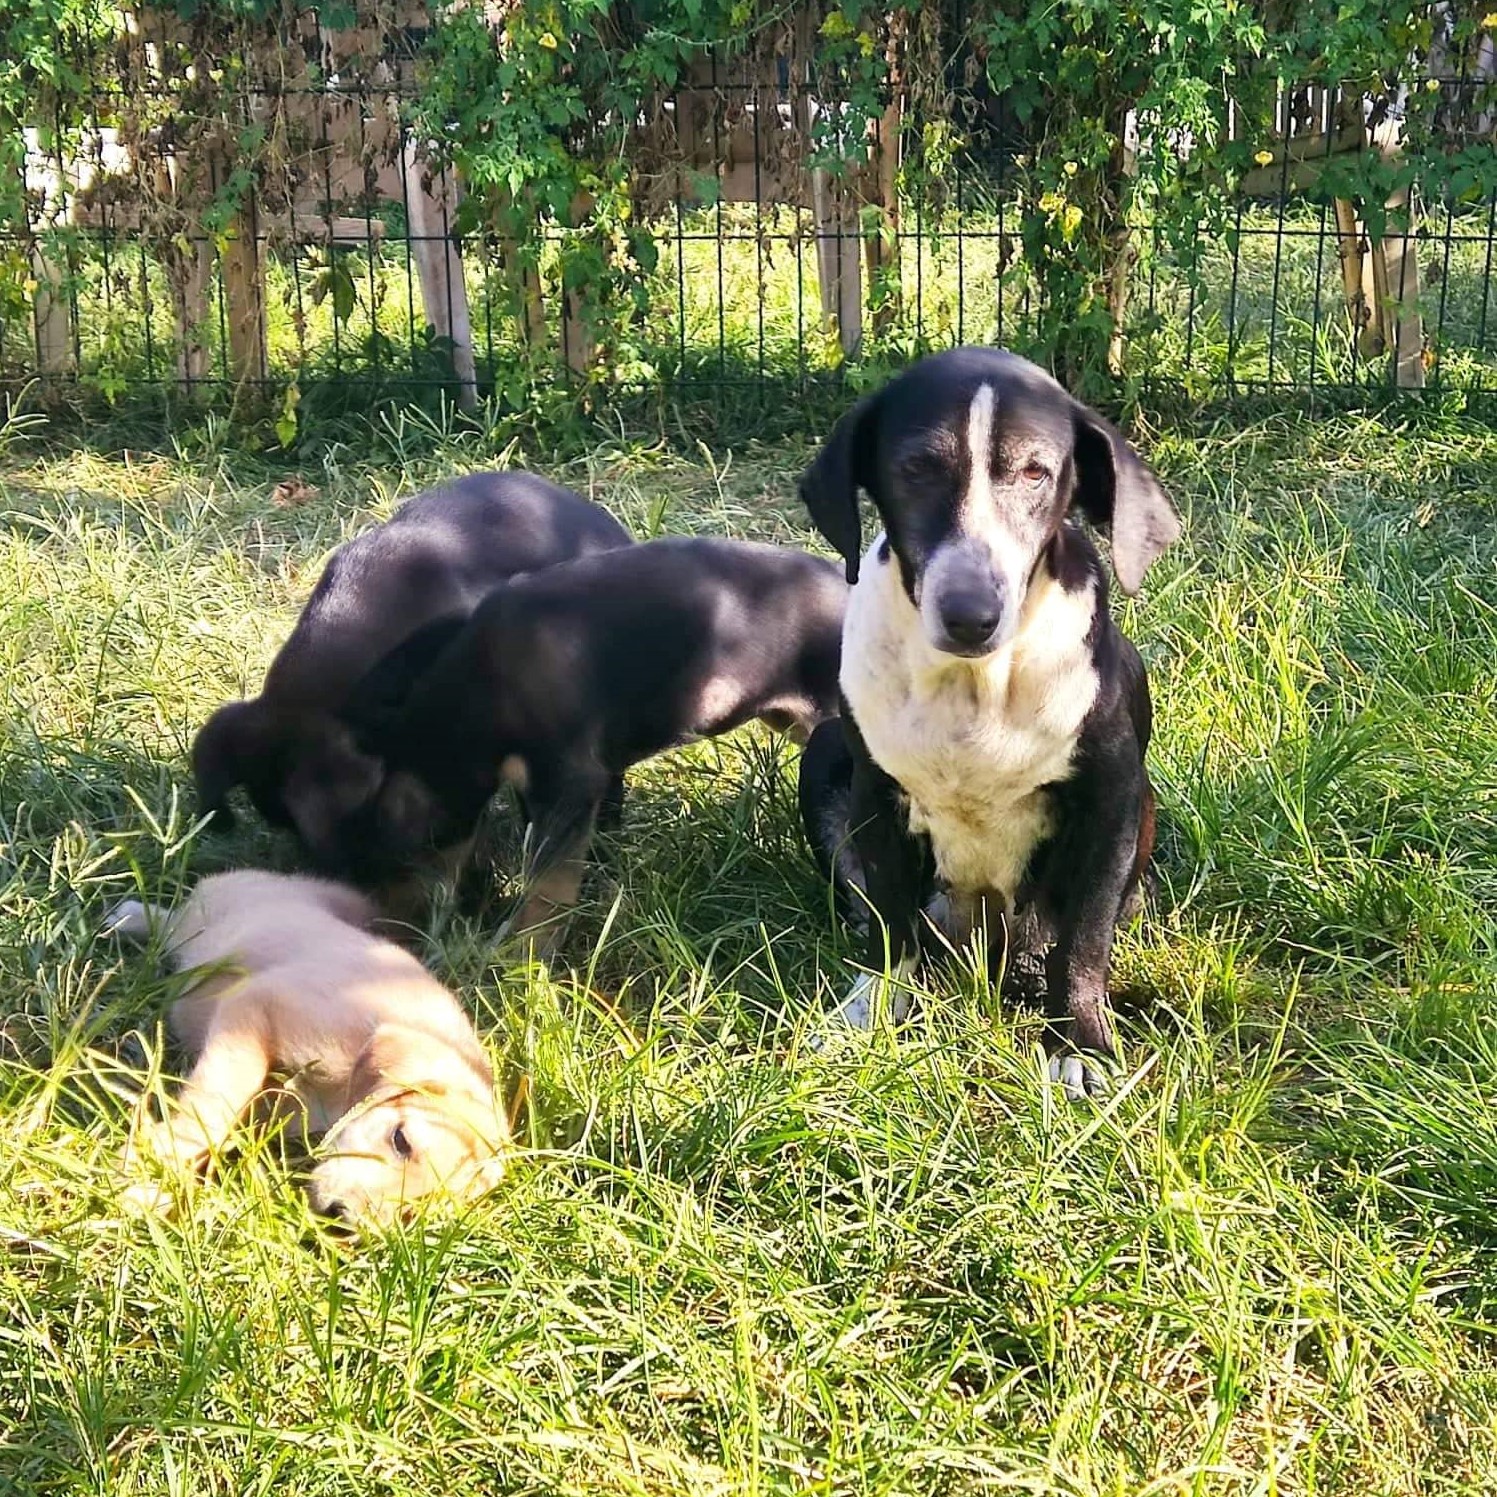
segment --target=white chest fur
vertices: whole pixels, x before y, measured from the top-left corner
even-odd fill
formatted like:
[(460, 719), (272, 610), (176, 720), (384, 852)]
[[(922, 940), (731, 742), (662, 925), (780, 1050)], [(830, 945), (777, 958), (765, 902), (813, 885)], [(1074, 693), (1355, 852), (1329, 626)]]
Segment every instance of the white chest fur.
[(844, 630), (841, 685), (873, 761), (900, 784), (909, 799), (910, 830), (929, 836), (941, 882), (957, 893), (998, 895), (1010, 907), (1033, 850), (1053, 831), (1051, 798), (1043, 787), (1068, 779), (1081, 726), (1096, 697), (1099, 682), (1087, 640), (1096, 604), (1093, 586), (1069, 593), (1043, 571), (1032, 581), (1014, 638), (991, 656), (973, 661), (937, 651), (927, 643), (918, 613), (901, 588), (895, 561), (878, 562), (882, 536), (870, 548), (850, 598)]

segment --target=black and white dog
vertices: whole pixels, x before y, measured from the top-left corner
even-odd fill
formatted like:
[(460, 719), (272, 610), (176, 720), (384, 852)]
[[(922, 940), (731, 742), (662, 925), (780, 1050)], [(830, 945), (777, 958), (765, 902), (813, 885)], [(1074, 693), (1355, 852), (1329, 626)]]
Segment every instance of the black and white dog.
[(292, 828), (325, 871), (339, 872), (329, 846), (332, 829), (343, 815), (366, 801), (378, 782), (382, 765), (357, 746), (345, 708), (351, 690), (382, 660), (418, 633), (465, 620), (492, 587), (518, 574), (632, 543), (629, 534), (607, 511), (572, 491), (526, 471), (471, 474), (411, 498), (387, 521), (356, 536), (334, 552), (291, 634), (272, 662), (259, 696), (224, 705), (208, 719), (193, 742), (192, 761), (200, 807), (219, 828), (232, 825), (229, 792), (242, 785), (265, 821)]
[(530, 831), (526, 898), (510, 928), (534, 932), (575, 903), (594, 826), (618, 811), (626, 769), (671, 747), (728, 731), (755, 716), (802, 739), (839, 709), (838, 666), (847, 587), (834, 564), (789, 548), (717, 539), (668, 537), (531, 573), (495, 589), (465, 623), (419, 636), (356, 689), (349, 713), (366, 726), (368, 750), (383, 758), (383, 775), (367, 802), (343, 818), (337, 832), (337, 860), (362, 883), (394, 884), (470, 839), (484, 807), (503, 782), (517, 790)]
[[(841, 666), (842, 719), (820, 727), (803, 760), (801, 798), (808, 834), (823, 866), (862, 891), (871, 910), (864, 973), (841, 1009), (848, 1021), (867, 1026), (884, 966), (904, 977), (916, 966), (924, 926), (958, 945), (987, 925), (990, 966), (1043, 951), (1052, 1076), (1076, 1097), (1103, 1084), (1084, 1056), (1114, 1053), (1105, 994), (1115, 928), (1137, 886), (1153, 845), (1153, 794), (1144, 766), (1152, 707), (1141, 658), (1110, 617), (1102, 561), (1074, 516), (1111, 533), (1113, 568), (1125, 593), (1136, 592), (1148, 567), (1180, 534), (1180, 523), (1154, 476), (1116, 430), (1033, 364), (997, 349), (966, 348), (923, 359), (845, 415), (804, 477), (800, 490), (814, 522), (845, 559), (851, 583)], [(869, 495), (884, 527), (862, 559), (859, 490)]]

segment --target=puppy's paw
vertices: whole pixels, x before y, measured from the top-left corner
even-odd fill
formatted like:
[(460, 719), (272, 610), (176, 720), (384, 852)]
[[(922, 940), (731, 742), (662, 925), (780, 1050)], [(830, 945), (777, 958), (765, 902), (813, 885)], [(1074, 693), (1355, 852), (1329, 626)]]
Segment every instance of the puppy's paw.
[(172, 1194), (158, 1181), (138, 1179), (127, 1183), (120, 1192), (119, 1201), (122, 1209), (128, 1214), (138, 1216), (153, 1216), (165, 1217), (171, 1215), (175, 1204)]
[(1102, 1067), (1102, 1058), (1094, 1055), (1082, 1055), (1072, 1050), (1051, 1055), (1048, 1064), (1048, 1080), (1062, 1088), (1067, 1099), (1073, 1103), (1105, 1099), (1112, 1091), (1112, 1084)]
[(107, 915), (101, 929), (101, 935), (143, 942), (149, 938), (153, 922), (157, 916), (157, 911), (138, 900), (128, 899), (114, 906)]

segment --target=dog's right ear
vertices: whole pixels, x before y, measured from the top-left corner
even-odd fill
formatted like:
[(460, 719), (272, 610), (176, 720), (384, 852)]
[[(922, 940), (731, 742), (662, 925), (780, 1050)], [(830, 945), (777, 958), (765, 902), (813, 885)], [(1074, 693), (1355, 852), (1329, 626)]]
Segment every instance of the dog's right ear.
[(359, 743), (377, 752), (384, 744), (417, 684), (468, 623), (468, 615), (452, 614), (428, 621), (380, 658), (353, 686), (338, 715), (351, 726)]
[(844, 559), (848, 583), (857, 582), (862, 551), (862, 535), (858, 497), (860, 489), (871, 489), (872, 460), (882, 397), (881, 390), (864, 398), (836, 424), (814, 461), (803, 475), (798, 490), (815, 526)]
[(268, 734), (265, 709), (258, 699), (228, 703), (210, 716), (193, 741), (191, 757), (199, 814), (208, 816), (208, 830), (223, 833), (232, 830), (236, 820), (227, 800), (231, 790), (247, 781), (250, 765), (265, 753)]

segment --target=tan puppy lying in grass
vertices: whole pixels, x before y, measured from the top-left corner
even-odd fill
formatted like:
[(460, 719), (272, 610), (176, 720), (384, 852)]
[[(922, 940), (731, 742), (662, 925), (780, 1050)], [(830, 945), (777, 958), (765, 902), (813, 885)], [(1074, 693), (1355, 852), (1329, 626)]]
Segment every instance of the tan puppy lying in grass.
[(325, 1215), (350, 1221), (390, 1220), (422, 1196), (438, 1191), (459, 1199), (478, 1195), (500, 1178), (510, 1131), (496, 1098), (492, 1070), (469, 1019), (451, 994), (409, 952), (369, 932), (376, 908), (360, 892), (325, 880), (242, 870), (204, 878), (181, 906), (170, 913), (129, 900), (111, 912), (108, 930), (141, 940), (158, 928), (173, 969), (204, 974), (170, 1009), (171, 1032), (195, 1063), (167, 1119), (142, 1130), (126, 1151), (127, 1164), (142, 1152), (180, 1168), (199, 1169), (227, 1140), (275, 1075), (300, 1104), (305, 1133), (326, 1135), (309, 1183), (312, 1206)]

